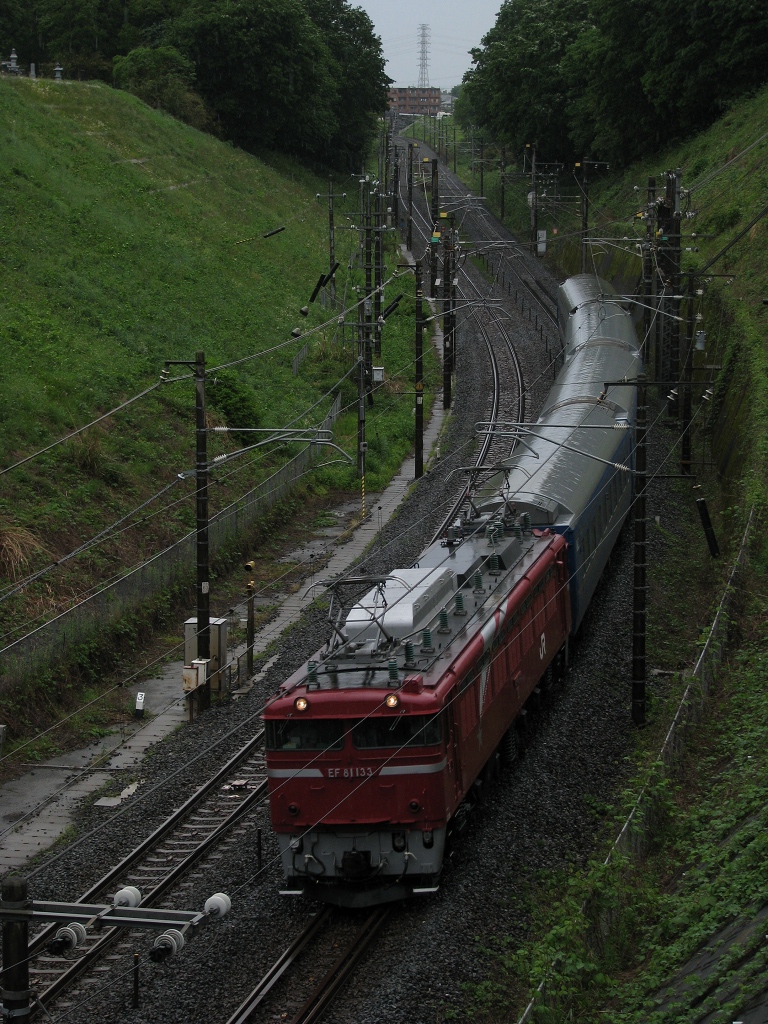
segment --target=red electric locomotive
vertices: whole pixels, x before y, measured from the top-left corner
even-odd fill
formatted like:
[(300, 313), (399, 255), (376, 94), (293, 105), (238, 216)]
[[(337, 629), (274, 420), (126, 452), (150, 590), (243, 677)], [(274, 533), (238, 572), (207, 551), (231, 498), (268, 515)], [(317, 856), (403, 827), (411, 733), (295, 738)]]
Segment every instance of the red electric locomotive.
[[(416, 565), (378, 578), (348, 579), (334, 587), (330, 614), (334, 636), (327, 646), (284, 683), (265, 711), (271, 814), (290, 890), (346, 906), (366, 906), (434, 890), (439, 880), (449, 824), (505, 743), (513, 743), (523, 707), (556, 657), (565, 657), (571, 619), (565, 539), (552, 532), (531, 530), (527, 516), (519, 517), (509, 507), (450, 529), (447, 538), (428, 547)], [(350, 588), (356, 588), (358, 599), (343, 599)]]

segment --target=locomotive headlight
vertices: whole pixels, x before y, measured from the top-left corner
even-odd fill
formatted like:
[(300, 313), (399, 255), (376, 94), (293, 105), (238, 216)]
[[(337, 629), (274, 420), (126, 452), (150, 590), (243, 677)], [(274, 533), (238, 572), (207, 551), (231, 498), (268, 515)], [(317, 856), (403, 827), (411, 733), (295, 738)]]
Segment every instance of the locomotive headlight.
[(300, 696), (295, 699), (294, 704), (295, 709), (300, 712), (305, 712), (309, 706), (309, 702), (306, 697)]
[(398, 695), (394, 693), (388, 695), (385, 699), (385, 705), (389, 708), (395, 708), (399, 705), (400, 701)]

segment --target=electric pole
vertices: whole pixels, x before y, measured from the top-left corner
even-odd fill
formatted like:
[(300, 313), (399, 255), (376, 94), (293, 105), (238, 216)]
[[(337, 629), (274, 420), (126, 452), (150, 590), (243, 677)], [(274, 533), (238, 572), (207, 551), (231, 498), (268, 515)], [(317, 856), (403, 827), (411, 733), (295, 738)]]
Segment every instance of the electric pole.
[(536, 254), (538, 223), (537, 192), (536, 167), (536, 146), (533, 144), (525, 147), (530, 149), (531, 165), (531, 189), (530, 196), (531, 240), (531, 252)]
[(413, 152), (415, 147), (415, 143), (408, 143), (408, 170), (407, 179), (408, 201), (407, 242), (406, 240), (407, 250), (411, 253), (413, 244)]
[(682, 387), (682, 406), (681, 473), (690, 475), (692, 462), (691, 437), (691, 424), (692, 414), (691, 401), (692, 367), (695, 317), (694, 308), (695, 289), (693, 272), (688, 272), (687, 295), (686, 340)]
[(399, 219), (399, 198), (400, 176), (400, 159), (399, 161), (400, 149), (394, 145), (393, 159), (392, 162), (393, 167), (392, 174), (392, 202), (391, 207), (394, 226), (399, 231), (400, 224)]
[(485, 195), (484, 188), (484, 139), (481, 137), (479, 141), (479, 154), (480, 172), (480, 195), (481, 199)]
[[(3, 961), (2, 984), (2, 1002), (3, 1016), (9, 1019), (28, 1020), (30, 1013), (29, 1002), (30, 998), (28, 936), (29, 927), (27, 918), (21, 914), (17, 921), (4, 921), (2, 927), (2, 947)], [(28, 899), (28, 888), (26, 878), (16, 875), (9, 875), (2, 880), (2, 903), (20, 911), (27, 911), (31, 905)]]
[(642, 271), (644, 306), (643, 317), (643, 344), (644, 362), (650, 362), (650, 336), (653, 322), (652, 318), (653, 276), (653, 249), (655, 241), (655, 195), (656, 181), (655, 177), (648, 177), (647, 194), (645, 209), (646, 229), (646, 236), (642, 251)]
[(423, 474), (423, 387), (423, 287), (422, 264), (418, 260), (415, 265), (415, 388), (416, 395), (415, 414), (415, 478), (419, 479)]
[(316, 199), (327, 198), (328, 202), (329, 226), (329, 300), (331, 308), (335, 308), (336, 302), (335, 279), (335, 235), (334, 202), (334, 198), (346, 198), (346, 193), (335, 194), (333, 190), (333, 177), (329, 176), (329, 191), (326, 197), (317, 194)]
[(367, 175), (363, 182), (364, 194), (364, 223), (365, 227), (364, 242), (364, 257), (365, 287), (363, 307), (364, 325), (364, 348), (367, 401), (369, 406), (373, 406), (372, 377), (372, 298), (373, 286), (372, 282), (373, 262), (373, 240), (370, 184)]
[(500, 173), (500, 219), (503, 223), (505, 215), (505, 150), (502, 146)]
[(450, 409), (452, 400), (453, 342), (452, 282), (453, 276), (453, 242), (452, 231), (446, 230), (443, 234), (443, 377), (443, 405), (444, 409)]
[[(681, 247), (681, 171), (678, 167), (672, 176), (673, 192), (673, 205), (672, 228), (670, 235), (673, 297), (671, 301), (672, 305), (670, 358), (670, 379), (675, 381), (680, 379), (680, 315), (681, 299), (674, 297), (680, 293)], [(673, 400), (670, 404), (669, 411), (671, 416), (679, 419), (680, 407), (679, 397), (673, 388)]]
[(637, 412), (635, 458), (634, 552), (633, 631), (632, 719), (635, 725), (641, 725), (645, 723), (646, 700), (646, 597), (647, 590), (646, 565), (646, 376), (643, 371), (637, 377)]
[(437, 260), (437, 236), (439, 232), (439, 194), (438, 163), (437, 159), (432, 159), (431, 194), (432, 241), (430, 245), (430, 298), (436, 298)]
[(208, 512), (208, 470), (206, 408), (205, 404), (206, 372), (205, 352), (197, 351), (195, 366), (196, 408), (196, 512), (197, 538), (197, 623), (198, 659), (210, 659), (209, 533)]
[(382, 326), (380, 320), (382, 305), (383, 257), (383, 235), (385, 228), (382, 204), (382, 193), (380, 184), (376, 192), (376, 208), (374, 224), (374, 269), (373, 312), (374, 352), (377, 358), (381, 358), (381, 348)]

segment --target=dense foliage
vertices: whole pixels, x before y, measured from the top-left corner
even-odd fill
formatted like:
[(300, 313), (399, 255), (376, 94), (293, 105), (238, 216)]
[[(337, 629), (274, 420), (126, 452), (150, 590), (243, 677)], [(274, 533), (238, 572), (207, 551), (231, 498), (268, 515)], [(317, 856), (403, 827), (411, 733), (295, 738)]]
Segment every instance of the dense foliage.
[(9, 0), (0, 7), (0, 54), (5, 58), (14, 46), (22, 65), (36, 63), (38, 70), (49, 74), (54, 63), (61, 62), (68, 78), (96, 78), (112, 82), (199, 128), (208, 128), (250, 151), (277, 149), (336, 167), (357, 170), (375, 134), (377, 116), (386, 109), (388, 83), (380, 42), (366, 13), (343, 0), (45, 0)]
[(665, 141), (687, 136), (713, 123), (732, 102), (768, 81), (768, 6), (748, 0), (504, 0), (494, 27), (472, 53), (474, 66), (467, 74), (457, 114), (465, 123), (472, 121), (517, 148), (534, 141), (549, 160), (588, 155), (625, 164)]

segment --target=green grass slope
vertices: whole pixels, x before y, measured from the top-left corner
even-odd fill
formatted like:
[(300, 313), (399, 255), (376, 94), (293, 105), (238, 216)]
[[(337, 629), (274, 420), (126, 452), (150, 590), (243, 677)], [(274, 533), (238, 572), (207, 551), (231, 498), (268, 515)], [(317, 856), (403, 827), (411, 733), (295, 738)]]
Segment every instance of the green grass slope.
[[(298, 315), (328, 263), (327, 208), (315, 195), (327, 192), (328, 182), (279, 157), (267, 163), (173, 120), (127, 94), (100, 84), (0, 78), (0, 135), (5, 159), (0, 163), (0, 344), (2, 351), (0, 402), (0, 472), (158, 382), (165, 359), (188, 360), (204, 349), (209, 369), (243, 359), (239, 365), (209, 376), (208, 425), (280, 427), (308, 410), (350, 369), (357, 355), (354, 335), (316, 301), (307, 320)], [(13, 594), (14, 587), (40, 568), (59, 560), (174, 481), (194, 464), (194, 383), (167, 384), (75, 439), (2, 475), (0, 487), (0, 632), (6, 642), (61, 610), (84, 592), (176, 540), (194, 524), (194, 493), (187, 482), (127, 521), (120, 533)], [(370, 414), (368, 489), (380, 487), (412, 446), (412, 288), (407, 277), (395, 285), (407, 297), (386, 325), (383, 361), (388, 378)], [(217, 473), (211, 496), (211, 513), (238, 498), (290, 453), (263, 449)], [(343, 296), (362, 278), (359, 266), (346, 272), (359, 238), (357, 231), (339, 231), (337, 290)], [(355, 454), (355, 376), (341, 385), (343, 415), (337, 423), (336, 440)], [(335, 468), (316, 476), (320, 487), (358, 489), (354, 470)], [(312, 331), (308, 354), (294, 378), (290, 361), (306, 339), (290, 338), (295, 326)], [(212, 435), (210, 457), (241, 446), (245, 438), (228, 440)], [(356, 178), (335, 185), (349, 194), (349, 211), (358, 203)], [(331, 403), (326, 399), (300, 423), (319, 423)], [(251, 358), (279, 344), (281, 350)]]

